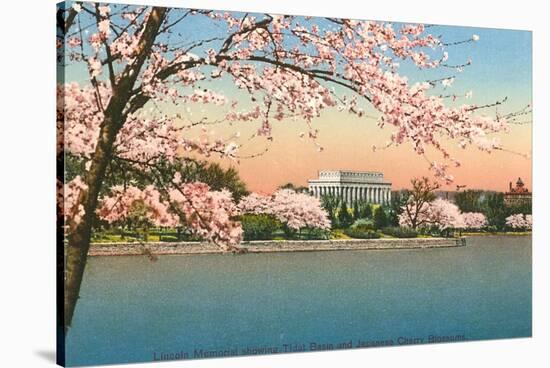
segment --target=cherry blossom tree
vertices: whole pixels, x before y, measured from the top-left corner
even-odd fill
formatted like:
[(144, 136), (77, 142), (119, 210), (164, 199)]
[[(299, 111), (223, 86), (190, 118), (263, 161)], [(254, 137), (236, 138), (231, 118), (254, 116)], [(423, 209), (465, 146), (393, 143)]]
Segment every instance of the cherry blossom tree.
[[(501, 103), (479, 106), (467, 103), (468, 94), (446, 96), (431, 92), (437, 86), (450, 89), (456, 74), (469, 65), (470, 60), (455, 66), (448, 63), (448, 50), (452, 45), (475, 42), (480, 38), (475, 35), (466, 40), (448, 42), (430, 33), (426, 25), (394, 25), (390, 23), (328, 18), (321, 19), (267, 14), (241, 14), (199, 10), (75, 2), (61, 4), (58, 11), (58, 59), (61, 65), (74, 63), (87, 71), (86, 80), (66, 80), (62, 74), (57, 89), (58, 158), (60, 198), (65, 198), (57, 222), (63, 224), (68, 245), (65, 253), (65, 328), (70, 325), (86, 262), (92, 228), (102, 186), (115, 161), (132, 164), (145, 175), (155, 175), (157, 160), (173, 160), (185, 154), (240, 160), (239, 151), (245, 143), (238, 133), (229, 137), (192, 136), (192, 127), (219, 123), (249, 122), (259, 124), (255, 136), (272, 141), (273, 122), (293, 118), (306, 124), (307, 134), (318, 147), (315, 119), (328, 109), (335, 109), (367, 119), (365, 109), (367, 104), (377, 110), (379, 127), (390, 127), (393, 132), (388, 146), (409, 143), (415, 153), (426, 157), (435, 176), (447, 182), (453, 181), (447, 167), (460, 164), (445, 148), (449, 139), (457, 141), (461, 147), (473, 146), (488, 152), (501, 147), (488, 134), (506, 130), (510, 115), (491, 116), (480, 114), (481, 110)], [(150, 206), (151, 221), (168, 221), (166, 208), (171, 208), (171, 214), (226, 250), (234, 250), (241, 235), (237, 225), (231, 219), (232, 206), (224, 192), (211, 192), (203, 185), (180, 185), (176, 180), (159, 182), (156, 187), (139, 193), (132, 188), (127, 196), (114, 187), (112, 196), (130, 201), (135, 195)], [(87, 159), (85, 175), (63, 185), (63, 159), (65, 152)], [(442, 70), (442, 78), (413, 83), (399, 72), (400, 63), (410, 63), (421, 69)], [(219, 34), (196, 39), (180, 32), (181, 26), (210, 22)], [(223, 111), (218, 120), (204, 117), (194, 120), (181, 113), (194, 105), (204, 105)], [(233, 86), (237, 92), (247, 94), (250, 103), (244, 104), (215, 88), (216, 83)], [(431, 147), (440, 154), (441, 159), (428, 158), (426, 150)], [(461, 106), (451, 106), (445, 102), (450, 99), (465, 99)]]
[(466, 212), (462, 214), (464, 225), (465, 228), (470, 229), (480, 229), (484, 228), (488, 226), (488, 223), (486, 217), (483, 213), (475, 212)]
[[(450, 201), (438, 198), (430, 202), (427, 202), (417, 214), (416, 220), (417, 222), (417, 227), (436, 227), (441, 231), (464, 228), (465, 224), (462, 214), (456, 205)], [(403, 212), (399, 218), (400, 226), (413, 227), (410, 216), (406, 215), (407, 207), (406, 205)]]
[(251, 194), (240, 201), (239, 206), (241, 213), (264, 214), (272, 215), (293, 231), (300, 230), (306, 228), (312, 228), (326, 230), (330, 229), (330, 222), (328, 214), (322, 207), (319, 199), (310, 195), (303, 193), (298, 193), (290, 189), (280, 189), (271, 196), (264, 196), (254, 193)]
[(427, 223), (438, 228), (439, 230), (460, 229), (465, 227), (465, 223), (462, 214), (457, 205), (445, 199), (438, 198), (429, 204)]
[(526, 214), (528, 215), (522, 214), (515, 214), (508, 216), (506, 219), (506, 225), (511, 228), (517, 230), (531, 230), (532, 228), (532, 215)]
[(400, 225), (410, 227), (416, 229), (427, 224), (430, 217), (430, 203), (436, 198), (434, 192), (436, 190), (441, 186), (436, 182), (432, 182), (426, 177), (419, 179), (415, 178), (411, 180), (412, 189), (407, 195), (406, 204), (401, 208), (401, 212), (398, 217)]
[[(418, 213), (417, 221), (421, 224), (421, 227), (429, 227), (434, 226), (443, 231), (451, 229), (482, 229), (488, 225), (487, 220), (484, 214), (471, 212), (461, 213), (457, 205), (447, 200), (439, 198), (425, 204), (422, 211)], [(410, 216), (406, 216), (406, 206), (405, 206), (399, 220), (401, 226), (412, 227)]]

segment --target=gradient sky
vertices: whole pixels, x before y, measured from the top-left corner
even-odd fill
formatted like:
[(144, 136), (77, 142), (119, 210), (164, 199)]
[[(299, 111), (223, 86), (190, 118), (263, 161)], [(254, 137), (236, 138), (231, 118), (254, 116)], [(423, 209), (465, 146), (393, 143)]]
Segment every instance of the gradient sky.
[[(312, 140), (298, 137), (300, 133), (308, 130), (303, 122), (287, 120), (273, 122), (273, 143), (263, 138), (248, 139), (259, 127), (259, 122), (242, 122), (227, 126), (209, 126), (206, 133), (197, 130), (189, 133), (194, 137), (202, 135), (229, 137), (238, 130), (242, 135), (238, 142), (243, 144), (241, 155), (255, 154), (268, 148), (267, 152), (259, 157), (242, 159), (238, 162), (212, 159), (227, 167), (236, 167), (251, 191), (270, 192), (289, 181), (298, 185), (306, 185), (308, 179), (315, 178), (319, 170), (336, 169), (383, 172), (386, 179), (392, 182), (394, 189), (407, 187), (411, 178), (430, 174), (425, 158), (414, 153), (409, 143), (373, 152), (372, 145), (384, 145), (392, 132), (391, 127), (380, 129), (376, 124), (375, 118), (360, 118), (331, 109), (313, 121), (313, 126), (320, 129), (318, 141), (325, 150), (318, 152)], [(402, 63), (400, 74), (408, 76), (411, 82), (429, 80), (453, 75), (457, 77), (452, 87), (443, 93), (463, 94), (472, 89), (474, 97), (470, 100), (458, 100), (456, 104), (469, 103), (483, 105), (508, 97), (507, 103), (499, 108), (501, 113), (516, 111), (531, 103), (532, 51), (531, 32), (510, 30), (464, 27), (438, 26), (429, 27), (429, 32), (442, 37), (445, 42), (458, 41), (471, 38), (474, 33), (481, 37), (478, 42), (448, 47), (450, 65), (463, 64), (470, 58), (473, 64), (461, 73), (451, 71), (419, 70), (408, 63)], [(466, 150), (459, 149), (456, 142), (448, 142), (447, 147), (452, 154), (462, 162), (462, 167), (450, 169), (456, 182), (446, 189), (454, 189), (456, 184), (465, 185), (469, 188), (488, 189), (503, 191), (507, 189), (509, 181), (515, 181), (520, 175), (530, 190), (532, 181), (531, 162), (531, 124), (513, 125), (509, 133), (499, 135), (505, 149), (528, 156), (499, 151), (488, 154), (471, 147)], [(223, 28), (212, 26), (212, 22), (203, 17), (191, 17), (192, 21), (182, 24), (177, 31), (190, 40), (223, 35)], [(186, 117), (197, 120), (204, 116), (211, 117), (219, 116), (224, 111), (208, 106), (176, 106), (161, 105), (159, 113), (179, 113)], [(231, 100), (236, 99), (245, 108), (249, 100), (248, 95), (235, 89), (226, 77), (215, 82), (206, 82), (201, 86), (223, 93)], [(66, 81), (86, 82), (86, 71), (82, 64), (67, 67)], [(428, 158), (440, 160), (440, 156), (428, 150)], [(369, 115), (377, 116), (376, 112), (366, 106)], [(484, 112), (488, 114), (495, 114), (495, 109)], [(435, 94), (443, 91), (436, 89)], [(327, 25), (319, 21), (320, 26)]]

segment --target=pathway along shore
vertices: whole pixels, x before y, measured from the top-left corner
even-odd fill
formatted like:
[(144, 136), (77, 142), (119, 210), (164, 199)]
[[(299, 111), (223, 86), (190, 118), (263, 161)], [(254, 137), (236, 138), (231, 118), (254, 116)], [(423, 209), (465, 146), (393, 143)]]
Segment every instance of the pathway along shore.
[[(403, 239), (393, 238), (371, 239), (310, 240), (260, 241), (241, 242), (240, 248), (245, 249), (245, 253), (299, 252), (322, 251), (355, 250), (413, 249), (455, 247), (466, 245), (466, 238), (411, 238)], [(173, 255), (196, 254), (210, 254), (225, 253), (213, 244), (198, 242), (141, 242), (119, 243), (92, 243), (88, 255), (95, 256), (140, 255)]]

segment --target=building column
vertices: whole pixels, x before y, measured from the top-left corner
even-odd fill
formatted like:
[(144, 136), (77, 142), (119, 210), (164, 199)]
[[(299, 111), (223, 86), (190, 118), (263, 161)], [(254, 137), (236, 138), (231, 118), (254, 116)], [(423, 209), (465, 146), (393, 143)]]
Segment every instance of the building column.
[(371, 194), (370, 192), (370, 199), (371, 203), (375, 203), (375, 189), (376, 188), (372, 187), (370, 189)]
[(347, 203), (345, 204), (349, 204), (349, 199), (350, 191), (348, 186), (345, 186), (344, 189), (344, 201)]

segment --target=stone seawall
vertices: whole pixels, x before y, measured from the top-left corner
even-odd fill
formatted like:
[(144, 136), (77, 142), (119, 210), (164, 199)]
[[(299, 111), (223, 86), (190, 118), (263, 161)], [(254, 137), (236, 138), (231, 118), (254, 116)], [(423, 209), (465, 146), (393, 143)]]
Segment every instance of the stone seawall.
[[(259, 241), (243, 242), (239, 247), (246, 248), (247, 253), (294, 252), (319, 251), (358, 250), (410, 249), (454, 247), (466, 245), (465, 238), (434, 238), (390, 239), (384, 238), (382, 239), (351, 239), (329, 240), (312, 240), (304, 241), (300, 240), (280, 241)], [(175, 243), (159, 242), (135, 243), (92, 243), (88, 255), (93, 256), (132, 255), (151, 255), (204, 254), (223, 253), (217, 246), (208, 243), (194, 242), (179, 242)]]

